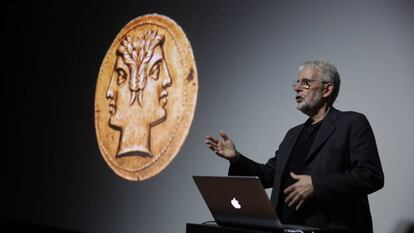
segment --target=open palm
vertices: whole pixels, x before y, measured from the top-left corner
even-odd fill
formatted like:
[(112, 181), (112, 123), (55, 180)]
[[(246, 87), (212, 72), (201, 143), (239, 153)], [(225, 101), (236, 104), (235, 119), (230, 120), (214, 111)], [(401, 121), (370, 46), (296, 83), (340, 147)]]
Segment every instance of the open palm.
[(223, 142), (211, 136), (207, 136), (206, 141), (206, 143), (209, 147), (212, 150), (219, 156), (229, 160), (235, 158), (237, 154), (236, 149), (234, 144), (228, 135), (223, 132), (225, 131), (219, 131), (220, 136), (223, 138)]

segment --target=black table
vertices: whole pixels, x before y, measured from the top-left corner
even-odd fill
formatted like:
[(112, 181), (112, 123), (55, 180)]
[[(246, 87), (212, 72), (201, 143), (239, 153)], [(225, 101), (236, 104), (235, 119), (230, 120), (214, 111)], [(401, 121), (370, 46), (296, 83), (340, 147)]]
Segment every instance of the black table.
[[(255, 229), (243, 228), (224, 226), (220, 226), (214, 223), (215, 224), (199, 224), (187, 223), (186, 228), (186, 233), (271, 233), (269, 232), (276, 233), (282, 233), (286, 232), (282, 229), (280, 230), (275, 229), (269, 230), (263, 230)], [(321, 232), (326, 233), (343, 233), (347, 232), (343, 229), (322, 229), (324, 230), (319, 230), (315, 231), (311, 230), (302, 232), (305, 233), (317, 233)], [(299, 233), (301, 233), (302, 231), (295, 231)]]

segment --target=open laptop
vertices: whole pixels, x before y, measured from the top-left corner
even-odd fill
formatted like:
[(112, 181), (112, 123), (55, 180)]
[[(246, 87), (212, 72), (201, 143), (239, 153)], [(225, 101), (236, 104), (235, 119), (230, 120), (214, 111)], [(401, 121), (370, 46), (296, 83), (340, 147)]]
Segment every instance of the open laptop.
[(242, 176), (227, 176), (223, 177), (213, 176), (192, 176), (207, 205), (215, 220), (219, 225), (241, 227), (257, 229), (270, 230), (276, 232), (327, 232), (323, 229), (303, 226), (287, 225), (282, 225), (278, 218), (272, 205), (258, 177)]

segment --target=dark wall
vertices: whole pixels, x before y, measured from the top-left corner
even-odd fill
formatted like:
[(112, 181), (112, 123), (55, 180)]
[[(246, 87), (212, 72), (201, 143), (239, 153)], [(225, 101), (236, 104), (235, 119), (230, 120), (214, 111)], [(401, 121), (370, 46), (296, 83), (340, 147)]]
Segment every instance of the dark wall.
[[(413, 2), (408, 1), (188, 1), (62, 2), (7, 3), (2, 15), (3, 55), (3, 110), (4, 140), (2, 178), (1, 218), (39, 224), (84, 232), (184, 232), (186, 222), (200, 222), (212, 219), (191, 179), (191, 175), (226, 175), (227, 164), (210, 153), (203, 143), (205, 134), (214, 134), (220, 129), (228, 129), (240, 149), (263, 163), (277, 148), (287, 129), (303, 122), (306, 118), (295, 110), (292, 92), (289, 85), (296, 77), (297, 66), (306, 59), (326, 58), (337, 64), (344, 81), (337, 105), (339, 109), (362, 111), (368, 116), (376, 134), (386, 176), (386, 188), (370, 198), (376, 232), (387, 233), (402, 219), (412, 219), (414, 207), (409, 195), (414, 191), (412, 186), (403, 185), (399, 177), (409, 177), (412, 164), (410, 140), (414, 128), (410, 118), (413, 114), (412, 69), (414, 62)], [(200, 85), (197, 109), (189, 136), (178, 156), (167, 169), (152, 179), (139, 183), (129, 182), (116, 176), (101, 157), (96, 140), (94, 125), (94, 96), (99, 67), (107, 50), (122, 27), (134, 18), (149, 13), (157, 13), (169, 16), (183, 28), (192, 45), (197, 64)], [(383, 215), (384, 208), (390, 213), (387, 217)]]

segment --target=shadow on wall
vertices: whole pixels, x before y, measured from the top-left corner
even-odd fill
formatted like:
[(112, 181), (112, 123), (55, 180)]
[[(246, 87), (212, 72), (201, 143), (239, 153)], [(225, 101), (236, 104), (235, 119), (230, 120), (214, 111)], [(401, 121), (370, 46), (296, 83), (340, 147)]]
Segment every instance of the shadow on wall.
[(403, 221), (399, 223), (391, 233), (414, 233), (414, 221)]
[(81, 232), (77, 232), (63, 229), (36, 224), (25, 222), (16, 221), (12, 221), (0, 218), (0, 227), (3, 231), (2, 230), (3, 233), (5, 228), (7, 230), (4, 232), (18, 233), (22, 232), (29, 233), (59, 233), (79, 233)]

